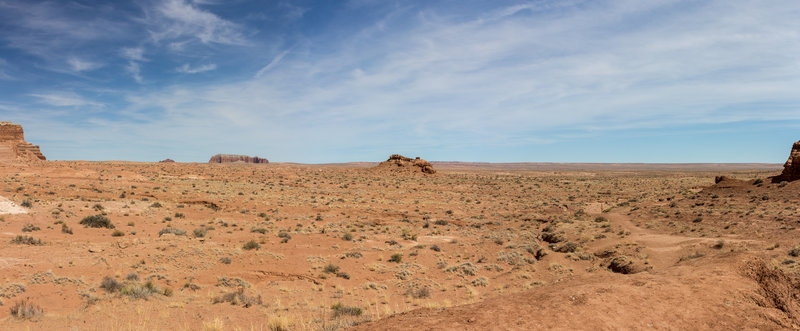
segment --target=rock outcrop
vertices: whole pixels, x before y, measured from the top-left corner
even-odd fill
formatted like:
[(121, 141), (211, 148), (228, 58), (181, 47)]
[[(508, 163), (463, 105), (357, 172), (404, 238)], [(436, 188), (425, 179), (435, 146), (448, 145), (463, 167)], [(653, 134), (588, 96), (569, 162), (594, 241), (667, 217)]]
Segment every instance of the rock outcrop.
[(794, 143), (792, 148), (788, 159), (784, 165), (784, 168), (782, 172), (779, 176), (772, 177), (772, 181), (776, 183), (784, 181), (790, 182), (796, 180), (800, 179), (800, 141)]
[(168, 158), (160, 161), (158, 162), (160, 163), (175, 163), (175, 161), (171, 159)]
[(256, 156), (237, 155), (227, 154), (218, 154), (211, 157), (208, 163), (243, 163), (262, 164), (266, 164), (270, 162), (267, 159)]
[(46, 160), (45, 156), (42, 154), (38, 145), (34, 145), (25, 141), (23, 129), (21, 125), (10, 122), (0, 122), (0, 161), (10, 162), (19, 161), (31, 161)]
[(414, 159), (408, 158), (398, 154), (395, 154), (390, 156), (388, 160), (380, 163), (376, 168), (379, 169), (383, 169), (395, 171), (402, 171), (419, 172), (427, 174), (435, 174), (436, 172), (431, 163), (418, 157)]

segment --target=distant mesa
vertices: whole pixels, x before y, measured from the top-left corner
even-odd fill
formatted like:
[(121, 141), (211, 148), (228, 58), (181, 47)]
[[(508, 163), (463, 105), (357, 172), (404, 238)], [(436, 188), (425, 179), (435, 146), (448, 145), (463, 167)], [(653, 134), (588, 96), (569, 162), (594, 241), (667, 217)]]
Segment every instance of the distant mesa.
[(800, 179), (800, 141), (793, 143), (793, 145), (788, 159), (784, 165), (784, 168), (781, 174), (772, 178), (772, 180), (775, 184), (784, 181), (789, 182), (794, 181)]
[(25, 141), (22, 125), (4, 121), (0, 123), (0, 162), (35, 161), (46, 160), (45, 156), (42, 154), (38, 145), (34, 145)]
[(168, 158), (160, 161), (158, 162), (160, 163), (175, 163), (175, 161), (171, 159)]
[(418, 157), (414, 159), (408, 158), (398, 154), (395, 154), (390, 156), (388, 160), (380, 163), (375, 169), (379, 169), (392, 171), (415, 172), (419, 172), (427, 174), (435, 174), (436, 172), (431, 163)]
[(252, 156), (227, 154), (218, 154), (211, 157), (208, 163), (239, 163), (262, 164), (268, 164), (269, 162), (267, 159), (256, 156)]

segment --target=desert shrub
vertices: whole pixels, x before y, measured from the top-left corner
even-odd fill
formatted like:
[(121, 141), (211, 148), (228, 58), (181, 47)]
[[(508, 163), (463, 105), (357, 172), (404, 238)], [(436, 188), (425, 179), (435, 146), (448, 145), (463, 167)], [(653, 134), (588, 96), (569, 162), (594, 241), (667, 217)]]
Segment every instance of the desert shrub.
[(253, 240), (251, 240), (249, 241), (243, 245), (243, 249), (247, 250), (251, 250), (256, 249), (256, 250), (260, 248), (260, 244)]
[(220, 296), (213, 298), (212, 303), (216, 304), (219, 303), (223, 303), (227, 302), (233, 305), (241, 305), (246, 308), (257, 305), (262, 305), (262, 299), (261, 295), (253, 296), (245, 294), (244, 289), (240, 288), (233, 292), (224, 294)]
[(78, 223), (87, 227), (98, 228), (108, 228), (113, 230), (114, 226), (108, 218), (102, 215), (94, 215), (90, 216), (86, 216)]
[(253, 233), (258, 233), (265, 234), (268, 230), (266, 228), (260, 227), (254, 227), (249, 230)]
[(595, 222), (601, 223), (604, 222), (608, 222), (608, 219), (607, 218), (602, 216), (599, 216), (595, 218)]
[(124, 232), (123, 232), (119, 230), (114, 230), (111, 235), (114, 237), (120, 237), (125, 235)]
[(194, 236), (198, 238), (202, 238), (206, 236), (207, 233), (207, 229), (202, 227), (201, 228), (197, 228), (193, 230), (193, 232)]
[(40, 239), (36, 239), (32, 237), (28, 236), (17, 235), (14, 239), (11, 240), (11, 243), (17, 244), (32, 245), (39, 245), (37, 246), (44, 245), (44, 244)]
[(140, 279), (137, 273), (133, 272), (132, 272), (128, 274), (127, 274), (125, 278), (126, 280), (131, 281), (137, 281)]
[(163, 205), (158, 202), (155, 202), (151, 204), (150, 207), (155, 208), (161, 208), (162, 206)]
[(349, 241), (353, 240), (353, 236), (350, 232), (346, 233), (342, 236), (342, 240)]
[(403, 254), (399, 253), (395, 253), (394, 255), (393, 253), (388, 261), (391, 262), (399, 263), (402, 262)]
[(172, 234), (178, 236), (182, 236), (186, 235), (186, 231), (184, 230), (179, 229), (170, 227), (168, 227), (159, 231), (159, 236), (161, 236), (165, 234)]
[(93, 207), (93, 209), (97, 211), (101, 211), (105, 209), (104, 208), (101, 204), (95, 204)]
[(433, 244), (435, 245), (433, 245), (429, 248), (434, 251), (439, 252), (441, 251), (441, 248), (437, 245)]
[(220, 259), (220, 262), (224, 264), (231, 264), (232, 261), (230, 257), (224, 257)]
[(471, 282), (473, 286), (480, 286), (484, 287), (488, 286), (489, 282), (487, 278), (485, 277), (478, 277)]
[(753, 183), (753, 185), (758, 185), (763, 184), (763, 180), (759, 178), (760, 179), (756, 179)]
[(72, 229), (67, 226), (67, 225), (62, 223), (62, 227), (61, 232), (64, 233), (69, 234), (73, 234), (73, 233)]
[(336, 273), (336, 277), (338, 277), (346, 279), (350, 279), (350, 275), (348, 273), (344, 272), (338, 272), (340, 273)]
[(21, 206), (26, 208), (30, 208), (32, 207), (32, 203), (31, 201), (26, 199), (27, 200), (24, 200), (21, 204)]
[(795, 246), (789, 250), (788, 254), (791, 256), (796, 257), (800, 257), (800, 246)]
[(444, 220), (437, 220), (433, 223), (436, 225), (444, 226), (449, 224), (448, 221)]
[(345, 306), (341, 303), (337, 303), (330, 307), (334, 313), (334, 318), (341, 316), (358, 316), (362, 315), (363, 311), (360, 307)]
[(175, 218), (181, 218), (181, 219), (185, 218), (185, 214), (178, 212), (177, 211), (174, 215)]
[(476, 275), (476, 273), (478, 269), (479, 268), (470, 262), (464, 262), (464, 263), (454, 266), (449, 267), (444, 271), (451, 272), (455, 272), (464, 275), (468, 275), (472, 276)]
[(580, 246), (576, 243), (571, 241), (569, 241), (555, 249), (556, 252), (565, 253), (571, 253), (576, 251), (579, 247)]
[(128, 296), (133, 298), (140, 299), (146, 299), (155, 294), (164, 294), (152, 281), (148, 281), (144, 284), (132, 282), (125, 283), (119, 291), (120, 294)]
[(22, 232), (29, 232), (42, 230), (40, 228), (32, 224), (29, 223), (22, 227)]
[(407, 290), (405, 294), (414, 298), (419, 299), (423, 298), (427, 298), (431, 297), (430, 288), (426, 286), (425, 287), (415, 288), (411, 288)]
[(34, 319), (38, 317), (44, 313), (43, 309), (37, 305), (34, 304), (26, 299), (22, 299), (24, 300), (18, 302), (10, 308), (10, 315), (18, 319), (28, 319), (26, 320)]
[(100, 288), (104, 289), (108, 292), (112, 293), (116, 292), (121, 289), (122, 285), (117, 281), (113, 278), (107, 276), (106, 275), (101, 282)]
[(327, 273), (335, 274), (339, 271), (340, 267), (331, 263), (324, 267), (323, 271)]

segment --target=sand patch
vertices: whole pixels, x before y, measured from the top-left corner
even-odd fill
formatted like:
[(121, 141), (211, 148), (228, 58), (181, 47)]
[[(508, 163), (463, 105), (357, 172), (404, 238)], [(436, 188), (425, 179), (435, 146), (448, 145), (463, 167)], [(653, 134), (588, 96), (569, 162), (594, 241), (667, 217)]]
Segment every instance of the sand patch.
[(28, 209), (19, 206), (13, 202), (4, 197), (0, 196), (0, 215), (9, 214), (26, 214)]

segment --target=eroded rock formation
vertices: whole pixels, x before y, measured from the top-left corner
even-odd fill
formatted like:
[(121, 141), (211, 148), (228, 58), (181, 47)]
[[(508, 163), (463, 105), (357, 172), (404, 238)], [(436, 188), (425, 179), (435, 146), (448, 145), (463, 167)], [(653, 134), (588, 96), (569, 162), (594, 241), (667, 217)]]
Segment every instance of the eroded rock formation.
[(237, 155), (227, 154), (218, 154), (211, 157), (208, 163), (245, 163), (262, 164), (266, 164), (270, 162), (267, 159), (256, 156)]
[(788, 159), (784, 165), (784, 168), (781, 175), (773, 177), (772, 181), (777, 183), (778, 182), (786, 181), (789, 182), (800, 179), (800, 141), (794, 143), (792, 148)]
[(420, 172), (428, 174), (435, 174), (436, 172), (431, 163), (418, 157), (414, 159), (408, 158), (398, 154), (395, 154), (390, 156), (388, 160), (380, 163), (377, 168), (381, 169), (411, 171), (416, 172)]
[(175, 163), (175, 161), (171, 159), (168, 158), (160, 161), (158, 162), (160, 163)]
[(38, 145), (34, 145), (25, 141), (23, 129), (21, 125), (10, 122), (0, 122), (0, 161), (24, 161), (47, 160), (41, 152)]

